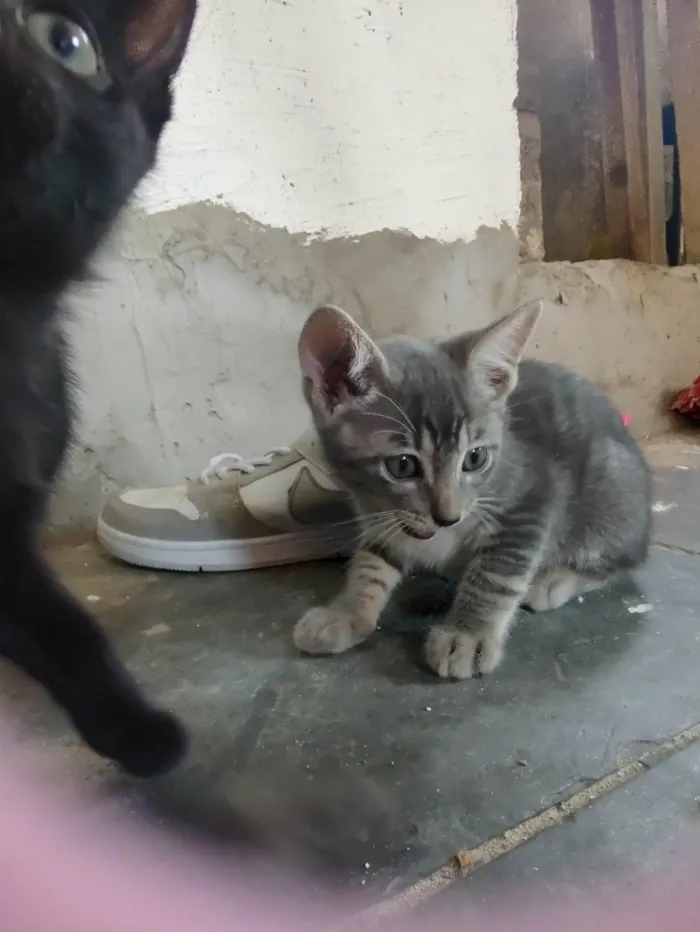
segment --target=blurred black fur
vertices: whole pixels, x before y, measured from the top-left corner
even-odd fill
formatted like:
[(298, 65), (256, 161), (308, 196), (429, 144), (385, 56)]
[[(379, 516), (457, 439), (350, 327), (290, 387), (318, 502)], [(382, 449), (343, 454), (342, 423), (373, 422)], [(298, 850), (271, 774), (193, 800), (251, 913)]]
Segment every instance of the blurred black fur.
[(243, 857), (276, 861), (309, 876), (350, 879), (365, 876), (367, 862), (375, 867), (405, 846), (396, 819), (398, 811), (388, 794), (371, 780), (357, 773), (337, 773), (311, 779), (285, 771), (265, 776), (257, 775), (216, 787), (208, 778), (180, 774), (143, 786), (137, 810), (138, 815), (189, 842), (198, 842), (219, 853), (235, 855), (238, 864)]
[[(197, 0), (0, 0), (0, 450), (0, 653), (34, 677), (67, 712), (85, 741), (97, 752), (116, 761), (131, 774), (148, 777), (172, 768), (185, 751), (185, 736), (175, 719), (149, 704), (114, 655), (98, 625), (57, 580), (41, 556), (38, 537), (50, 491), (70, 441), (72, 420), (71, 379), (62, 327), (63, 299), (70, 286), (89, 277), (89, 262), (142, 177), (154, 165), (160, 136), (171, 114), (171, 81), (184, 55)], [(197, 838), (219, 848), (281, 858), (289, 864), (328, 868), (363, 864), (370, 836), (387, 813), (380, 794), (364, 781), (330, 780), (323, 785), (278, 774), (269, 782), (235, 786), (225, 793), (213, 790), (209, 780), (178, 773), (145, 789), (140, 814), (189, 838)]]
[(170, 769), (184, 753), (186, 742), (182, 728), (170, 715), (151, 706), (114, 655), (97, 623), (57, 580), (41, 556), (38, 537), (50, 492), (70, 441), (73, 416), (70, 374), (62, 325), (62, 301), (69, 286), (88, 277), (90, 260), (141, 179), (155, 162), (159, 139), (171, 112), (171, 81), (184, 55), (195, 12), (194, 0), (0, 0), (0, 451), (0, 653), (36, 679), (66, 711), (87, 744), (134, 775), (147, 776)]

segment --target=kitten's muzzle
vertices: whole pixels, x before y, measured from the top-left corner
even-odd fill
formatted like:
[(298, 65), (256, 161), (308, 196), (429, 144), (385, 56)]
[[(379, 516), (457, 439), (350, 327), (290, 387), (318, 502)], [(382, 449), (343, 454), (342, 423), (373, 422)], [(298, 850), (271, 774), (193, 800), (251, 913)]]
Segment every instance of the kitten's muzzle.
[(413, 538), (419, 540), (428, 540), (435, 536), (436, 531), (428, 528), (416, 528), (404, 522), (402, 526), (404, 533)]

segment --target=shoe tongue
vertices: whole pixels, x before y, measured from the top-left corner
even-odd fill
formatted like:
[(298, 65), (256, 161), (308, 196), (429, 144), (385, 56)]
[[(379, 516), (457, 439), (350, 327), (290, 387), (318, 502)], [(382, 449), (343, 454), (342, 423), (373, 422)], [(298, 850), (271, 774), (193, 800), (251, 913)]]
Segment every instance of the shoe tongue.
[(327, 474), (329, 471), (329, 467), (319, 439), (315, 430), (309, 429), (296, 440), (292, 445), (292, 449), (318, 469)]

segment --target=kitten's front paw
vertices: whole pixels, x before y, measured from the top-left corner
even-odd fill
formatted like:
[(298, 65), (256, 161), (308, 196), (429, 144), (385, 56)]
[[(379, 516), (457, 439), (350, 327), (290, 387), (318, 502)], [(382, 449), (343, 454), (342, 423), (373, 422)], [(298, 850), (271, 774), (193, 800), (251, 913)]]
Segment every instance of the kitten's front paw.
[(294, 643), (299, 650), (308, 654), (332, 654), (344, 652), (366, 639), (377, 626), (368, 624), (366, 620), (340, 607), (330, 605), (309, 609), (296, 625), (294, 631)]
[(531, 585), (523, 604), (535, 612), (554, 610), (562, 606), (572, 598), (577, 592), (583, 588), (582, 581), (575, 573), (564, 567), (555, 567), (545, 571), (537, 576)]
[(451, 627), (438, 627), (431, 630), (426, 640), (424, 656), (427, 664), (440, 678), (461, 680), (471, 678), (479, 673), (490, 673), (500, 664), (503, 654), (503, 645), (501, 640), (487, 633), (480, 636)]

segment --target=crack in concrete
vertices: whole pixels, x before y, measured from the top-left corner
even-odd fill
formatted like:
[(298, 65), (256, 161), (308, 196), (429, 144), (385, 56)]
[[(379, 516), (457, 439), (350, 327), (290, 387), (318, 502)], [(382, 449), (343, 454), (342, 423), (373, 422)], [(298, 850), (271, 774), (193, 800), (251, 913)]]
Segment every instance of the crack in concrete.
[(343, 924), (344, 929), (357, 923), (376, 923), (416, 907), (461, 879), (479, 870), (549, 830), (573, 819), (576, 814), (700, 740), (700, 721), (664, 739), (655, 742), (649, 750), (558, 802), (508, 828), (504, 832), (469, 850), (459, 850), (437, 870), (391, 897), (373, 905), (358, 914), (348, 923)]
[(676, 553), (693, 556), (700, 556), (700, 550), (685, 547), (678, 545), (671, 544), (661, 541), (652, 541), (652, 546), (665, 550), (672, 553)]

